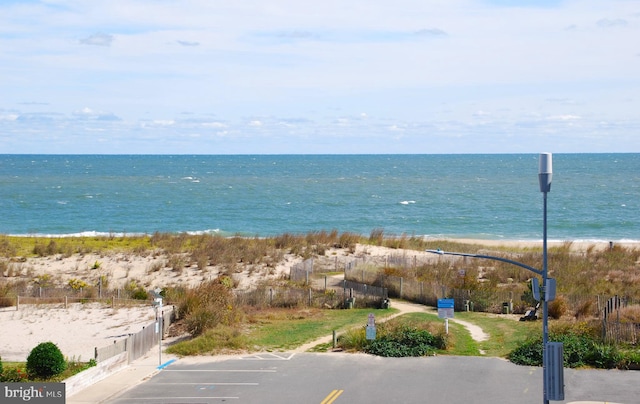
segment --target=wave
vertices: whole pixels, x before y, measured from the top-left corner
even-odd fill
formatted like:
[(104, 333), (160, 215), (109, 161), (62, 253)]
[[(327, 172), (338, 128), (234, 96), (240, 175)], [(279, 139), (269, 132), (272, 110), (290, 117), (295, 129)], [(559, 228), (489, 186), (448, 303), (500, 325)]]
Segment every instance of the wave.
[[(449, 240), (453, 241), (458, 240), (476, 240), (481, 243), (483, 240), (490, 241), (519, 242), (529, 242), (542, 243), (542, 238), (508, 238), (503, 236), (485, 233), (480, 234), (435, 234), (415, 235), (415, 237), (421, 238), (426, 241)], [(111, 238), (116, 237), (140, 237), (149, 235), (154, 233), (138, 233), (87, 231), (72, 233), (39, 233), (17, 234), (6, 234), (12, 237), (66, 238), (99, 237), (107, 237)], [(573, 239), (569, 238), (562, 239), (554, 238), (547, 241), (555, 244), (567, 242), (593, 244), (613, 243), (614, 244), (640, 244), (640, 239), (634, 239), (624, 238), (620, 239), (580, 238)], [(177, 231), (161, 231), (158, 233), (177, 234), (183, 233), (194, 236), (203, 235), (220, 235), (226, 237), (230, 237), (239, 235), (243, 236), (242, 232), (237, 232), (233, 233), (216, 228), (216, 229)], [(253, 237), (249, 234), (246, 234), (247, 237)]]

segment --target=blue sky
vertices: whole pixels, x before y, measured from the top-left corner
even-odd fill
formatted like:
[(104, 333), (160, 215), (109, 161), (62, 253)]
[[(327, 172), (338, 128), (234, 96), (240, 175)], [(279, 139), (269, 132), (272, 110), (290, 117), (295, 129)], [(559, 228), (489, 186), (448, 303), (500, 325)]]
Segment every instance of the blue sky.
[(73, 0), (9, 1), (0, 1), (0, 153), (213, 154), (402, 153), (509, 153), (640, 152), (640, 0), (514, 1), (411, 0), (235, 1), (193, 0), (113, 0), (105, 1)]

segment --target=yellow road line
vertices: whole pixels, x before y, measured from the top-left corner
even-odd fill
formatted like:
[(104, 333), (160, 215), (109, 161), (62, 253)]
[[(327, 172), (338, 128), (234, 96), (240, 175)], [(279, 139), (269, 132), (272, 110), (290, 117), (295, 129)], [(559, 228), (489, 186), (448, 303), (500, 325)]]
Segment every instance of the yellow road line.
[(330, 404), (334, 402), (343, 392), (345, 390), (334, 390), (320, 403), (323, 404)]

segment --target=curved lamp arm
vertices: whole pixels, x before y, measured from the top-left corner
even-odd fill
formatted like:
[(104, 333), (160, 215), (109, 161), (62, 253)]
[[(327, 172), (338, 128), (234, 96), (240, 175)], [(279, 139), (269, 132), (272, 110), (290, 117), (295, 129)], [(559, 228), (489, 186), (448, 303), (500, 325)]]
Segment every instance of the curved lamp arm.
[(486, 255), (451, 252), (444, 251), (437, 249), (439, 250), (424, 250), (427, 252), (442, 255), (448, 255), (468, 257), (477, 258), (487, 259), (505, 262), (511, 264), (521, 267), (537, 274), (543, 277), (543, 271), (519, 262), (500, 257)]

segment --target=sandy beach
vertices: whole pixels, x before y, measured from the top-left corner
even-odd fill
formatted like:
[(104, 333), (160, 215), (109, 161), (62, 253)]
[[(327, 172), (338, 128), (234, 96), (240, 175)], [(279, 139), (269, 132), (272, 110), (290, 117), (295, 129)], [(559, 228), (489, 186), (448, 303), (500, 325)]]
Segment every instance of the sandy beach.
[[(3, 361), (25, 361), (30, 351), (40, 342), (51, 341), (57, 344), (66, 358), (86, 361), (93, 358), (95, 347), (103, 347), (131, 333), (135, 333), (154, 321), (155, 316), (154, 309), (149, 305), (127, 308), (112, 308), (95, 304), (78, 304), (69, 304), (66, 309), (61, 305), (21, 305), (18, 311), (15, 306), (0, 308), (0, 322), (2, 329), (0, 336), (0, 356)], [(109, 280), (109, 287), (120, 287), (133, 279), (148, 289), (173, 285), (192, 286), (205, 280), (214, 278), (219, 274), (214, 268), (202, 271), (193, 266), (177, 272), (167, 268), (151, 270), (159, 262), (166, 258), (159, 256), (137, 256), (115, 253), (111, 255), (86, 254), (82, 256), (30, 258), (13, 269), (31, 279), (48, 273), (63, 283), (73, 279), (81, 279), (91, 283), (104, 274)], [(303, 260), (299, 256), (286, 255), (275, 267), (261, 271), (252, 270), (240, 271), (233, 274), (239, 289), (248, 289), (257, 282), (269, 278), (281, 278), (287, 275), (292, 265)], [(335, 261), (366, 256), (371, 259), (402, 253), (395, 249), (359, 244), (353, 254), (345, 250), (330, 250), (322, 257), (315, 258), (319, 265), (335, 265)], [(523, 248), (541, 247), (542, 242), (520, 241), (467, 240), (449, 240), (485, 246), (489, 249), (504, 246)], [(608, 249), (610, 243), (573, 242), (571, 248), (575, 251), (584, 251), (589, 248)], [(433, 254), (417, 251), (407, 251), (407, 254), (436, 258)], [(639, 243), (620, 243), (629, 248), (640, 248)], [(548, 243), (550, 248), (564, 243), (556, 241)]]
[(153, 322), (155, 318), (154, 309), (149, 305), (125, 308), (109, 308), (99, 304), (77, 304), (69, 304), (66, 309), (61, 305), (22, 305), (18, 311), (15, 306), (0, 309), (0, 323), (3, 331), (0, 335), (0, 355), (3, 361), (26, 361), (29, 352), (40, 343), (49, 341), (54, 342), (68, 359), (85, 362), (94, 357), (94, 347), (104, 347), (119, 339), (125, 338), (131, 333), (137, 333), (145, 326)]

